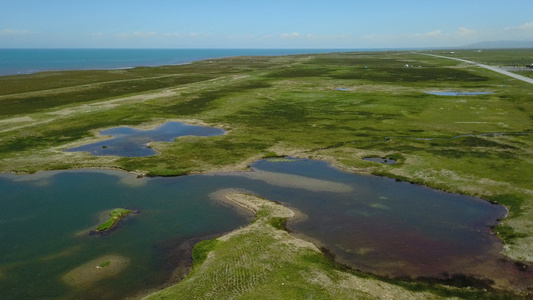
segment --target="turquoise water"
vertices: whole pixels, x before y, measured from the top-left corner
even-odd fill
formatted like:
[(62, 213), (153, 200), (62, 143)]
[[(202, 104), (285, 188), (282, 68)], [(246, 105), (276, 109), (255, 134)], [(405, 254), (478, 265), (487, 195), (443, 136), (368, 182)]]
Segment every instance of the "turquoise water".
[(136, 129), (129, 127), (120, 127), (107, 129), (100, 132), (101, 136), (112, 136), (111, 139), (85, 145), (65, 150), (71, 152), (85, 151), (97, 156), (103, 156), (110, 155), (126, 157), (142, 157), (156, 155), (156, 151), (148, 147), (147, 144), (152, 141), (159, 141), (172, 142), (177, 137), (190, 135), (207, 137), (225, 134), (226, 131), (222, 129), (209, 127), (190, 125), (180, 122), (167, 122), (151, 130)]
[[(206, 59), (234, 56), (248, 56), (281, 55), (316, 53), (336, 52), (349, 50), (329, 49), (0, 49), (0, 76), (6, 75), (27, 74), (43, 71), (105, 69), (120, 69), (144, 66), (154, 66), (183, 64)], [(358, 51), (369, 51), (372, 49), (361, 49)]]
[[(501, 245), (488, 228), (507, 213), (504, 208), (479, 199), (446, 193), (419, 186), (378, 177), (344, 173), (323, 162), (307, 160), (272, 161), (262, 160), (253, 164), (250, 172), (223, 173), (167, 178), (136, 178), (128, 173), (95, 171), (44, 172), (34, 175), (17, 176), (11, 175), (0, 176), (0, 245), (0, 287), (3, 299), (28, 299), (52, 297), (65, 297), (73, 299), (118, 299), (158, 287), (170, 279), (174, 269), (189, 260), (185, 250), (202, 238), (215, 236), (249, 223), (250, 219), (214, 200), (211, 194), (219, 190), (231, 188), (243, 189), (298, 209), (309, 217), (305, 222), (289, 222), (289, 229), (329, 248), (339, 260), (361, 270), (391, 276), (438, 276), (444, 272), (471, 274), (483, 277), (502, 276), (517, 279), (531, 274), (515, 272), (512, 264), (504, 262), (499, 254)], [(88, 288), (71, 287), (62, 281), (62, 276), (79, 266), (109, 253), (129, 258), (131, 264), (117, 276), (100, 281)], [(140, 210), (139, 214), (127, 217), (111, 233), (101, 236), (88, 234), (99, 224), (98, 214), (117, 207)]]
[[(206, 196), (210, 190), (194, 177), (148, 179), (136, 179), (128, 174), (129, 179), (141, 186), (132, 186), (120, 182), (120, 178), (111, 173), (73, 172), (59, 172), (48, 178), (22, 182), (0, 179), (0, 187), (2, 191), (0, 219), (0, 268), (1, 272), (0, 287), (4, 299), (33, 299), (69, 295), (73, 298), (84, 299), (118, 299), (125, 295), (164, 283), (181, 259), (176, 249), (188, 239), (211, 235), (217, 235), (245, 224), (249, 221), (228, 208), (217, 205)], [(70, 288), (61, 281), (62, 275), (80, 265), (106, 254), (116, 254), (129, 258), (132, 262), (121, 276), (104, 281), (90, 289), (80, 291)], [(93, 229), (100, 223), (97, 217), (101, 212), (118, 207), (140, 210), (139, 214), (128, 217), (113, 231), (103, 236), (89, 235), (88, 229)]]

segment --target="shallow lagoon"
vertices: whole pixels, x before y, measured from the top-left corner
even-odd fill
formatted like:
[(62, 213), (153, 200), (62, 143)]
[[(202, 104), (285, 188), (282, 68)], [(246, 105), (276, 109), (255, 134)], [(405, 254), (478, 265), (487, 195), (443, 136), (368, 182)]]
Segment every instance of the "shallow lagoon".
[(220, 135), (224, 134), (226, 131), (222, 129), (209, 127), (190, 125), (180, 122), (167, 122), (152, 130), (135, 129), (130, 127), (121, 127), (113, 128), (101, 131), (99, 135), (113, 137), (110, 139), (73, 148), (65, 150), (69, 152), (85, 151), (97, 156), (101, 156), (110, 155), (126, 157), (142, 157), (156, 155), (156, 151), (146, 145), (152, 141), (158, 141), (171, 142), (177, 137), (190, 135), (195, 136), (202, 136), (206, 137)]
[[(215, 236), (248, 223), (250, 219), (213, 200), (210, 195), (219, 190), (231, 188), (245, 189), (256, 194), (298, 209), (310, 218), (301, 222), (289, 221), (289, 229), (331, 249), (340, 261), (362, 270), (390, 276), (440, 276), (443, 272), (462, 273), (484, 277), (508, 277), (513, 279), (531, 275), (517, 272), (513, 265), (501, 261), (501, 244), (488, 228), (507, 213), (504, 208), (479, 199), (435, 191), (431, 189), (384, 178), (344, 173), (323, 162), (308, 160), (271, 161), (263, 160), (252, 164), (252, 172), (223, 173), (167, 178), (137, 178), (127, 173), (100, 171), (78, 171), (48, 172), (24, 176), (5, 175), (0, 177), (0, 189), (4, 192), (0, 202), (0, 268), (2, 275), (0, 290), (14, 299), (53, 297), (116, 299), (159, 286), (172, 278), (172, 272), (186, 261), (186, 252), (198, 238)], [(68, 286), (61, 278), (76, 268), (105, 255), (119, 256), (130, 262), (119, 274), (85, 287)], [(104, 236), (90, 236), (87, 230), (98, 226), (98, 214), (117, 207), (138, 209), (141, 213), (124, 219), (116, 229)]]
[[(183, 260), (182, 254), (177, 249), (189, 239), (217, 235), (246, 224), (250, 221), (234, 211), (210, 200), (205, 193), (209, 188), (193, 177), (149, 179), (138, 179), (127, 173), (82, 171), (78, 172), (60, 172), (14, 177), (16, 181), (4, 178), (0, 179), (0, 188), (3, 193), (0, 203), (1, 210), (0, 215), (0, 268), (3, 274), (0, 284), (3, 299), (38, 299), (68, 295), (71, 299), (119, 299), (129, 294), (160, 285), (170, 278), (173, 271)], [(118, 276), (109, 278), (88, 287), (71, 287), (62, 281), (62, 276), (92, 260), (109, 255), (119, 256), (129, 260), (129, 264)], [(138, 209), (141, 213), (123, 219), (114, 230), (104, 235), (90, 235), (89, 231), (94, 229), (101, 223), (100, 214), (118, 207)]]

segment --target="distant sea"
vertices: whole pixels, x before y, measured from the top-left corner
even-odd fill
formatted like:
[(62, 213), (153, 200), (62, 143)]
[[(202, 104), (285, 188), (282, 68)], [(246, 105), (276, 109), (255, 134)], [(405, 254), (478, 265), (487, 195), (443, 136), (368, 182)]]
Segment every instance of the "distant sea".
[(154, 66), (183, 64), (206, 59), (236, 56), (254, 56), (304, 54), (355, 51), (376, 51), (385, 49), (0, 49), (0, 76), (34, 73), (44, 71), (73, 70), (114, 69), (123, 69), (144, 66)]

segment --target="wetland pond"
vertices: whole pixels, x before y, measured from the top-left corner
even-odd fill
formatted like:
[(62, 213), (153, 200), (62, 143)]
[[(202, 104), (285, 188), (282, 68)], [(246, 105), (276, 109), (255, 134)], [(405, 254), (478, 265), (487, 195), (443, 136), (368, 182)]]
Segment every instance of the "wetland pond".
[(397, 160), (393, 159), (393, 158), (375, 157), (366, 157), (362, 159), (366, 161), (374, 162), (391, 165), (396, 164), (397, 164)]
[[(88, 170), (43, 172), (32, 175), (0, 175), (0, 224), (0, 289), (4, 299), (27, 299), (57, 297), (72, 299), (117, 299), (148, 291), (176, 279), (174, 270), (190, 263), (188, 251), (201, 239), (214, 237), (249, 223), (252, 219), (214, 199), (220, 191), (227, 189), (245, 190), (296, 209), (308, 217), (289, 221), (288, 226), (293, 232), (329, 249), (339, 261), (361, 270), (391, 277), (441, 276), (444, 272), (492, 279), (498, 283), (519, 285), (531, 280), (530, 272), (520, 272), (500, 255), (503, 246), (490, 231), (490, 227), (506, 214), (505, 208), (476, 198), (446, 193), (415, 185), (385, 178), (344, 173), (324, 162), (301, 159), (261, 160), (253, 164), (250, 172), (234, 172), (159, 178), (139, 178), (124, 172)], [(118, 226), (103, 236), (88, 234), (116, 207), (139, 210), (139, 214), (124, 218)]]
[(483, 95), (492, 94), (492, 92), (465, 92), (447, 91), (433, 91), (429, 92), (426, 92), (429, 94), (441, 96), (466, 96)]
[(126, 157), (139, 157), (152, 156), (158, 153), (149, 147), (148, 143), (154, 141), (172, 142), (178, 137), (191, 135), (194, 136), (202, 136), (207, 137), (225, 134), (225, 130), (218, 128), (190, 125), (180, 122), (167, 122), (154, 129), (150, 130), (135, 129), (130, 127), (120, 127), (107, 129), (100, 132), (100, 136), (111, 136), (113, 138), (69, 149), (65, 150), (68, 152), (74, 152), (83, 151), (88, 152), (93, 155), (100, 156), (112, 155)]

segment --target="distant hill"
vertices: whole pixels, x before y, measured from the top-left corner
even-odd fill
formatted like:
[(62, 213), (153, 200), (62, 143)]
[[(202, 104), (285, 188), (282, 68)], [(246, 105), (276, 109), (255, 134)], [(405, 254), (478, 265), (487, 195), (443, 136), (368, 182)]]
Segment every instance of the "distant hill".
[(466, 48), (484, 48), (482, 49), (491, 48), (500, 48), (498, 49), (505, 48), (533, 48), (533, 41), (484, 41), (486, 42), (481, 42), (470, 44), (463, 47)]

